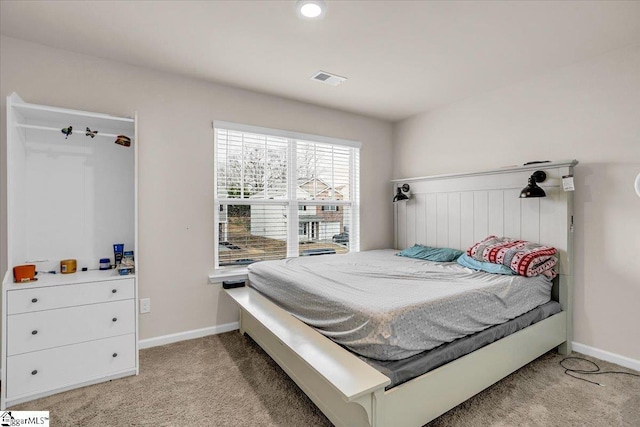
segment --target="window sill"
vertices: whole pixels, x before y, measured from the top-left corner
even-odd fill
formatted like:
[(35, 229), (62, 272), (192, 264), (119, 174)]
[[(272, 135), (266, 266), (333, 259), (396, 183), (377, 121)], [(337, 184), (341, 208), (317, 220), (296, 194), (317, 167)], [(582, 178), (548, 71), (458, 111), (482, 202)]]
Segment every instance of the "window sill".
[(224, 281), (231, 280), (248, 280), (248, 271), (247, 267), (236, 267), (234, 268), (222, 268), (217, 270), (211, 275), (209, 275), (208, 280), (209, 284), (219, 284)]

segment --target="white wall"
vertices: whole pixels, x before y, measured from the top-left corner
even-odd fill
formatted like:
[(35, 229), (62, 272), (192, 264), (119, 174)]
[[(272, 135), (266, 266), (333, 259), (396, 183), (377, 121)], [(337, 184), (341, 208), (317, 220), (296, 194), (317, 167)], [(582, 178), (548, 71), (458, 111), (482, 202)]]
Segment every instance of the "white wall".
[(579, 159), (575, 174), (575, 341), (638, 360), (640, 356), (640, 309), (640, 263), (636, 260), (640, 252), (640, 201), (633, 189), (634, 178), (640, 171), (640, 47), (630, 47), (554, 71), (534, 79), (470, 98), (399, 122), (394, 128), (394, 178), (480, 170), (538, 160)]
[[(238, 319), (234, 304), (221, 293), (218, 285), (207, 285), (207, 277), (213, 270), (214, 233), (213, 212), (213, 132), (210, 121), (219, 120), (362, 141), (361, 174), (362, 249), (390, 247), (392, 243), (392, 207), (386, 190), (390, 190), (392, 146), (392, 127), (390, 123), (361, 116), (275, 97), (185, 78), (88, 56), (80, 55), (11, 38), (0, 37), (0, 85), (2, 128), (2, 165), (6, 148), (6, 96), (15, 91), (28, 102), (127, 116), (137, 110), (139, 119), (139, 197), (140, 253), (136, 255), (139, 265), (140, 296), (152, 298), (152, 313), (140, 316), (140, 335), (142, 339), (233, 322)], [(1, 172), (0, 198), (3, 204), (0, 219), (2, 274), (6, 269), (6, 241), (5, 170)]]

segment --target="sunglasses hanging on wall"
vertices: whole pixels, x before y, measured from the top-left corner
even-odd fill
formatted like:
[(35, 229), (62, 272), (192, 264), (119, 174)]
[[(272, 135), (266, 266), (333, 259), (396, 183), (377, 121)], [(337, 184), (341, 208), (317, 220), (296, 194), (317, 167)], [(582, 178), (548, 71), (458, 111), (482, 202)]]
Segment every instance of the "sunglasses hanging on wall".
[[(115, 138), (115, 143), (122, 146), (127, 147), (131, 147), (131, 138), (125, 135), (114, 135), (102, 133), (100, 136), (113, 137)], [(70, 126), (60, 129), (61, 133), (65, 135), (65, 139), (68, 139), (69, 135), (73, 135), (73, 126), (69, 125)], [(51, 128), (42, 126), (19, 124), (18, 127), (37, 129), (56, 130), (55, 128)], [(95, 130), (92, 131), (89, 127), (86, 126), (85, 135), (93, 139), (98, 135), (99, 131)]]
[[(93, 139), (97, 136), (110, 137), (115, 138), (114, 143), (126, 147), (131, 147), (131, 138), (125, 135), (120, 135), (104, 133), (100, 133), (96, 130), (92, 130), (87, 126), (84, 135), (89, 137)], [(53, 131), (60, 132), (64, 135), (67, 140), (69, 136), (73, 135), (73, 126), (70, 125), (61, 129), (52, 127), (20, 123), (16, 123), (16, 127), (25, 129), (29, 129)]]

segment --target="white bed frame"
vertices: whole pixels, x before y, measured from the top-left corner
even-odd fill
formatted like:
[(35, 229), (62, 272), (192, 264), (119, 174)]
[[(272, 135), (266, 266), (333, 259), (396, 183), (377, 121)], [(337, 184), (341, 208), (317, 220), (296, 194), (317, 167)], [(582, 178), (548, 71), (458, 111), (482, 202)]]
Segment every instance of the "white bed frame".
[[(233, 289), (226, 291), (240, 306), (240, 332), (249, 334), (286, 372), (336, 426), (353, 427), (422, 426), (545, 353), (557, 347), (561, 354), (570, 354), (572, 334), (572, 272), (573, 192), (563, 192), (561, 178), (572, 173), (576, 160), (480, 172), (394, 180), (394, 191), (388, 194), (389, 200), (395, 192), (395, 187), (408, 182), (411, 186), (411, 200), (394, 205), (395, 248), (404, 248), (419, 242), (428, 245), (464, 249), (490, 234), (520, 238), (555, 246), (559, 251), (558, 279), (554, 286), (553, 299), (560, 302), (564, 311), (385, 392), (389, 379), (354, 355), (298, 320), (249, 287)], [(540, 185), (547, 193), (547, 198), (519, 199), (519, 192), (525, 186), (530, 175), (538, 169), (547, 172), (547, 180)]]

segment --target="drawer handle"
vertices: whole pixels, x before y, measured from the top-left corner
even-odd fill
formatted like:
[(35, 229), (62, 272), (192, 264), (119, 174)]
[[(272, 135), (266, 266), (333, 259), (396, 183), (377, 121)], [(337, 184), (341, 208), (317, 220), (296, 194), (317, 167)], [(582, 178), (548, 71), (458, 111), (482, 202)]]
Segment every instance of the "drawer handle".
[(117, 353), (113, 353), (112, 357), (114, 358), (118, 356), (118, 354)]
[(117, 293), (117, 289), (112, 289), (112, 293), (115, 293), (113, 294)]
[(34, 335), (35, 335), (39, 332), (36, 330), (34, 330), (31, 332), (33, 336)]
[(39, 372), (37, 370), (33, 370), (31, 373), (33, 375), (35, 375)]
[(36, 298), (32, 298), (31, 302), (34, 303), (35, 303), (39, 300)]
[(117, 318), (115, 317), (111, 320), (114, 322), (118, 321), (117, 320)]

